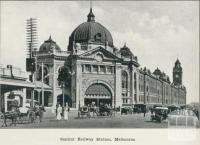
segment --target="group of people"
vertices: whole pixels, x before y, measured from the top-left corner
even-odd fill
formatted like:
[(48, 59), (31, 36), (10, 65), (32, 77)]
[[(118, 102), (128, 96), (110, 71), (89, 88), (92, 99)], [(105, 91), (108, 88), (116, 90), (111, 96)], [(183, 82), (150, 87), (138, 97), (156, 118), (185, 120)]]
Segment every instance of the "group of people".
[(40, 105), (36, 104), (32, 109), (35, 113), (35, 117), (39, 116), (40, 123), (41, 121), (42, 123), (42, 119), (44, 115), (45, 110), (46, 111), (43, 105), (42, 104)]
[(56, 110), (56, 118), (57, 120), (61, 120), (63, 116), (64, 121), (65, 120), (68, 120), (69, 119), (68, 114), (69, 116), (69, 107), (67, 101), (65, 107), (63, 107), (59, 104), (57, 105)]

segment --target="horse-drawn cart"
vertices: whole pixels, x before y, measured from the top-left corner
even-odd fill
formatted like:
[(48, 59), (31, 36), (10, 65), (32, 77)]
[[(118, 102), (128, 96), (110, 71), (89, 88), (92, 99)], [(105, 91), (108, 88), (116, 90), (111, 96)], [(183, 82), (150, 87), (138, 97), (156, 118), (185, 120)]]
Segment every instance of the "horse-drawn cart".
[(100, 105), (98, 115), (101, 116), (112, 116), (113, 114), (113, 109), (111, 107), (101, 106)]
[(8, 111), (10, 112), (1, 113), (0, 115), (2, 123), (1, 127), (2, 125), (2, 127), (5, 126), (7, 127), (8, 126), (7, 123), (10, 123), (9, 126), (13, 125), (16, 126), (18, 113), (15, 111)]
[(80, 118), (86, 117), (89, 118), (91, 117), (90, 112), (90, 108), (87, 106), (83, 106), (79, 108), (78, 115)]

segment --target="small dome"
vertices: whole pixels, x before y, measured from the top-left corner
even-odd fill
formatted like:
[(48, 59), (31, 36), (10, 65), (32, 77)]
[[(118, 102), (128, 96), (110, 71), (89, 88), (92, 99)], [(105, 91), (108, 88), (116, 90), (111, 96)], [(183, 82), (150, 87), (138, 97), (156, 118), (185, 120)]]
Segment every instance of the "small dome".
[(157, 76), (161, 76), (162, 73), (161, 72), (159, 68), (158, 68), (152, 73), (155, 74)]
[(181, 64), (178, 58), (177, 59), (175, 63), (175, 65), (180, 64)]
[(132, 58), (130, 57), (134, 56), (132, 52), (130, 50), (126, 45), (125, 43), (124, 46), (120, 49), (119, 53), (120, 52), (122, 57), (128, 58)]
[(92, 11), (92, 9), (90, 9), (90, 12), (87, 17), (89, 17), (88, 18), (87, 22), (85, 22), (79, 25), (72, 33), (69, 38), (69, 44), (68, 49), (70, 52), (72, 48), (74, 43), (80, 43), (80, 44), (84, 43), (88, 44), (86, 43), (104, 44), (103, 45), (107, 44), (112, 47), (113, 45), (113, 39), (111, 33), (103, 26), (100, 23), (96, 22), (95, 21), (95, 17)]
[(51, 35), (48, 40), (44, 41), (44, 43), (40, 46), (39, 51), (51, 51), (56, 50), (57, 51), (61, 51), (60, 47), (56, 44), (56, 42), (52, 40)]

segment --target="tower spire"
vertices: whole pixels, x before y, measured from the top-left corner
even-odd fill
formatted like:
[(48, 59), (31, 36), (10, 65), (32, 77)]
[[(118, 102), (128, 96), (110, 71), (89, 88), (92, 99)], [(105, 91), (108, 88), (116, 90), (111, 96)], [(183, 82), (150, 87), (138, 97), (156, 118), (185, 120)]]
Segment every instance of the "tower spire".
[(92, 0), (90, 0), (90, 11), (87, 17), (88, 17), (88, 21), (87, 19), (88, 22), (95, 21), (95, 17), (92, 11)]
[(92, 0), (90, 0), (90, 9), (92, 9)]

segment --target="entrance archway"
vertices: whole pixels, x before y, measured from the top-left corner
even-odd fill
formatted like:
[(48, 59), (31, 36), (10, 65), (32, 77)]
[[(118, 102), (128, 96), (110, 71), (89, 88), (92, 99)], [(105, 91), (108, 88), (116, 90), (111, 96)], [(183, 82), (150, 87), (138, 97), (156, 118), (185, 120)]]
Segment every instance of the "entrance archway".
[[(68, 104), (71, 108), (72, 104), (72, 100), (70, 96), (66, 95), (64, 95), (64, 105), (65, 105), (67, 101), (68, 103)], [(61, 94), (57, 96), (57, 104), (61, 104), (59, 105), (63, 106), (63, 94)]]
[(84, 104), (87, 105), (91, 105), (94, 101), (97, 106), (99, 106), (101, 104), (106, 104), (112, 106), (112, 93), (108, 86), (104, 85), (106, 84), (100, 83), (95, 83), (91, 85), (86, 89), (84, 99)]

